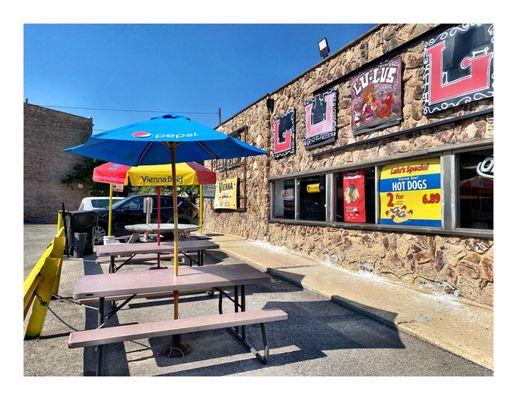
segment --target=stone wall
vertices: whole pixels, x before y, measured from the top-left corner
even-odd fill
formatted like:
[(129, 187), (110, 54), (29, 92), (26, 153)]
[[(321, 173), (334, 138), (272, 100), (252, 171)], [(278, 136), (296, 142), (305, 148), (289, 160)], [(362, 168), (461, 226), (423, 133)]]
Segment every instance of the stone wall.
[(81, 199), (89, 195), (87, 188), (70, 187), (61, 183), (61, 180), (71, 173), (74, 165), (83, 161), (85, 159), (64, 152), (64, 148), (73, 146), (84, 142), (92, 134), (92, 120), (90, 119), (26, 103), (24, 107), (24, 222), (31, 223), (55, 223), (57, 212), (61, 207), (61, 202), (65, 202), (66, 208), (70, 210), (78, 209)]
[(434, 235), (368, 231), (292, 224), (268, 223), (270, 204), (268, 178), (329, 167), (342, 167), (353, 162), (375, 160), (383, 156), (402, 155), (456, 143), (485, 143), (493, 138), (493, 116), (483, 116), (416, 134), (379, 142), (373, 145), (356, 147), (351, 151), (335, 152), (323, 157), (313, 157), (314, 153), (341, 145), (414, 127), (492, 107), (492, 99), (474, 102), (427, 116), (422, 114), (423, 74), (423, 41), (419, 41), (401, 53), (403, 69), (402, 83), (403, 103), (403, 121), (397, 126), (380, 130), (355, 138), (351, 131), (351, 105), (349, 80), (337, 85), (338, 99), (337, 142), (308, 151), (303, 144), (303, 104), (321, 86), (351, 72), (434, 27), (433, 25), (382, 25), (368, 35), (270, 95), (274, 102), (274, 111), (270, 114), (266, 106), (266, 99), (260, 100), (221, 125), (219, 129), (227, 133), (248, 126), (247, 142), (262, 148), (271, 150), (271, 122), (273, 116), (294, 107), (296, 111), (296, 154), (277, 160), (264, 156), (245, 160), (246, 168), (241, 167), (218, 173), (218, 179), (246, 175), (247, 208), (245, 212), (214, 211), (207, 201), (205, 218), (207, 230), (229, 233), (252, 239), (266, 240), (272, 243), (352, 270), (365, 269), (413, 285), (439, 287), (483, 304), (492, 304), (493, 288), (493, 240)]

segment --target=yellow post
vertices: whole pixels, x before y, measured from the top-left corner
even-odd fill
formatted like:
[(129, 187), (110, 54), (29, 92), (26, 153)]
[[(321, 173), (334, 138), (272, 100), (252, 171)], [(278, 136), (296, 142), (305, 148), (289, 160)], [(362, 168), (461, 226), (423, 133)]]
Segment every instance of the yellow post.
[(109, 187), (109, 205), (108, 210), (109, 208), (108, 215), (108, 236), (111, 236), (112, 220), (112, 204), (113, 188), (113, 184), (110, 184)]
[(50, 257), (58, 258), (60, 261), (58, 265), (55, 280), (53, 291), (52, 293), (55, 295), (58, 295), (60, 281), (62, 266), (63, 258), (65, 243), (64, 228), (61, 228), (57, 235), (54, 239), (53, 244), (54, 242), (53, 250)]
[(203, 192), (203, 185), (199, 185), (199, 196), (200, 200), (199, 209), (199, 221), (200, 227), (199, 232), (202, 233), (203, 233), (203, 209), (204, 205)]
[(60, 229), (63, 227), (63, 217), (61, 212), (58, 212), (57, 217), (57, 232), (58, 236), (59, 234)]
[(58, 267), (62, 259), (49, 257), (45, 261), (42, 272), (41, 279), (36, 289), (35, 294), (36, 298), (33, 304), (32, 311), (27, 327), (25, 335), (25, 338), (32, 338), (40, 336), (44, 323), (46, 314), (54, 286)]

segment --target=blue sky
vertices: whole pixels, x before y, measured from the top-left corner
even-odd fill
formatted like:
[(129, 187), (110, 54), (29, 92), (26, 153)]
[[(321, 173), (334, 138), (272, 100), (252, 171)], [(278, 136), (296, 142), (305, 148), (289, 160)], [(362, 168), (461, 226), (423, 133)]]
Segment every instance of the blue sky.
[[(327, 37), (332, 52), (337, 50), (374, 26), (352, 24), (336, 25), (143, 25), (24, 25), (24, 96), (33, 104), (60, 106), (184, 112), (193, 119), (210, 126), (217, 125), (217, 108), (221, 107), (224, 120), (267, 93), (276, 89), (320, 61), (317, 44), (322, 37)], [(95, 132), (114, 128), (153, 116), (160, 112), (120, 112), (55, 108), (75, 114), (93, 117)]]

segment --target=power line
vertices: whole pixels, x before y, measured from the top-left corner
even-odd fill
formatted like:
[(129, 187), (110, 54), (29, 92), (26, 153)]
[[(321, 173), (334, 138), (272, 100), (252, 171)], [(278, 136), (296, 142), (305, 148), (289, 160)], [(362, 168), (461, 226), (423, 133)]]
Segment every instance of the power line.
[(159, 110), (147, 110), (127, 109), (107, 108), (85, 107), (66, 106), (56, 105), (40, 105), (41, 107), (54, 108), (75, 109), (86, 110), (101, 111), (124, 112), (131, 112), (154, 113), (170, 113), (200, 115), (218, 115), (218, 112), (212, 112), (190, 111), (181, 111)]
[[(35, 126), (52, 128), (57, 129), (55, 128), (62, 129), (72, 129), (87, 130), (87, 126), (82, 127), (69, 125), (62, 125), (56, 126), (58, 125), (40, 124), (28, 122), (24, 122), (24, 125), (30, 125)], [(94, 131), (103, 131), (101, 132), (107, 131), (107, 129), (93, 128), (91, 129)]]

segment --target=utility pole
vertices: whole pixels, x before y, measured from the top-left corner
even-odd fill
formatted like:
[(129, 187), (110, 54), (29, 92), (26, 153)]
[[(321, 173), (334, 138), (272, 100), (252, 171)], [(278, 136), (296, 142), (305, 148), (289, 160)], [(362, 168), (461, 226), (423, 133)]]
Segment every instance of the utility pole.
[(218, 107), (218, 122), (220, 126), (222, 122), (222, 116), (221, 107)]

